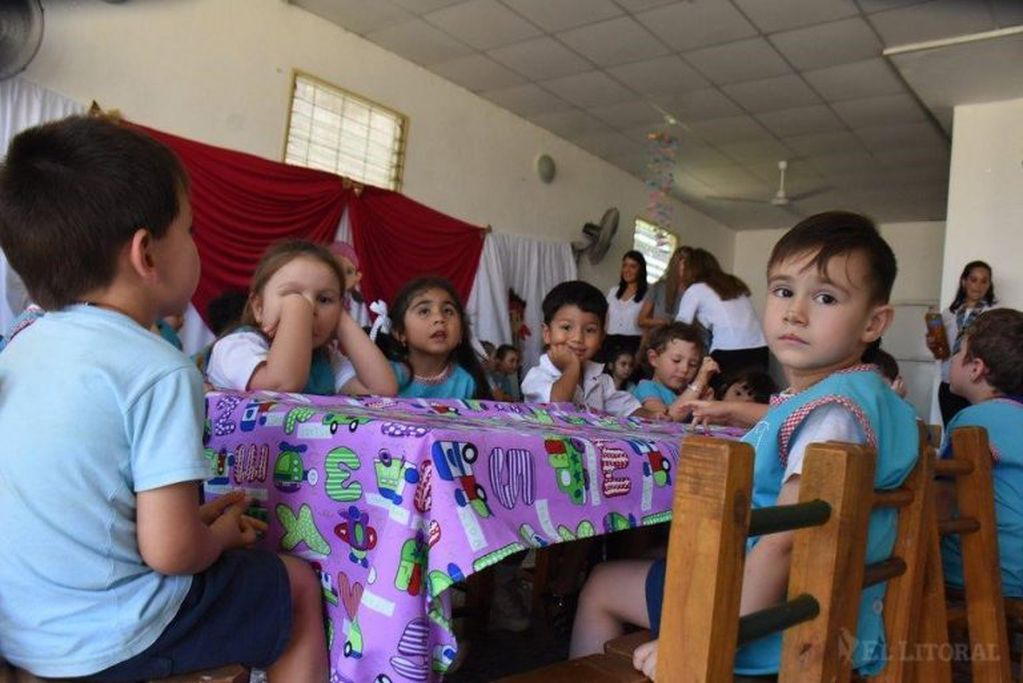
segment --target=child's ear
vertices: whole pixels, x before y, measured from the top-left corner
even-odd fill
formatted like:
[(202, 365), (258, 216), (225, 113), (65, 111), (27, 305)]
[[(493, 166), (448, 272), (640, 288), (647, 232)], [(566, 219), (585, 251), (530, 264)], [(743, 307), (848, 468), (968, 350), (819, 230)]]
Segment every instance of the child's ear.
[(263, 300), (259, 294), (254, 293), (250, 295), (249, 306), (250, 304), (254, 319), (257, 324), (262, 325), (263, 317)]
[(141, 279), (149, 279), (153, 276), (155, 263), (151, 252), (153, 237), (147, 229), (141, 228), (136, 230), (126, 247), (127, 251), (126, 256), (131, 269)]
[(862, 342), (869, 344), (880, 338), (888, 328), (894, 319), (894, 307), (888, 304), (875, 306), (870, 314), (861, 337)]
[(550, 327), (545, 323), (541, 323), (543, 341), (545, 345), (549, 346), (551, 342), (550, 339)]
[(647, 361), (650, 366), (653, 366), (658, 356), (657, 350), (653, 349), (647, 349)]

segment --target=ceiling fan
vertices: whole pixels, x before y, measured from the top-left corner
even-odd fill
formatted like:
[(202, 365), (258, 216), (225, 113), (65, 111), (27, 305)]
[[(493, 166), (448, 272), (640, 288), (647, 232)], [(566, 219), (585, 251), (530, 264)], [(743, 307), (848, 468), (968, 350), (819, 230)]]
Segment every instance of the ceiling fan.
[(775, 194), (768, 199), (762, 198), (727, 196), (716, 196), (710, 195), (705, 198), (713, 200), (766, 203), (779, 207), (787, 207), (792, 203), (812, 197), (826, 191), (829, 188), (820, 188), (794, 195), (787, 194), (785, 187), (785, 176), (788, 165), (787, 160), (779, 160), (777, 164), (779, 172), (779, 187)]

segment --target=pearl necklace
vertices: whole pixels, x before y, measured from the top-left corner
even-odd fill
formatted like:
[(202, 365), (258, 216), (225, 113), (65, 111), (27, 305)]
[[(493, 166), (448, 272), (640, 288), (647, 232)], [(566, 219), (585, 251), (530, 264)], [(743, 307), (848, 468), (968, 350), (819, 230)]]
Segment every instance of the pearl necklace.
[(450, 363), (441, 370), (438, 374), (431, 376), (423, 376), (418, 374), (414, 374), (414, 379), (419, 382), (427, 384), (439, 384), (446, 380), (450, 375), (454, 366)]

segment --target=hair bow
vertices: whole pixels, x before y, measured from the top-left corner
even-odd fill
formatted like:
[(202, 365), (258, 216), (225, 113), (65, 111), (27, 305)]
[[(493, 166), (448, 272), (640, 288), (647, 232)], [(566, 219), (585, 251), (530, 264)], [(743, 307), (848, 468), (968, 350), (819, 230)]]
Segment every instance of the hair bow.
[(369, 334), (370, 339), (375, 342), (377, 335), (381, 332), (388, 334), (391, 332), (391, 321), (388, 315), (388, 308), (386, 303), (382, 300), (376, 300), (369, 305), (369, 310), (376, 315)]

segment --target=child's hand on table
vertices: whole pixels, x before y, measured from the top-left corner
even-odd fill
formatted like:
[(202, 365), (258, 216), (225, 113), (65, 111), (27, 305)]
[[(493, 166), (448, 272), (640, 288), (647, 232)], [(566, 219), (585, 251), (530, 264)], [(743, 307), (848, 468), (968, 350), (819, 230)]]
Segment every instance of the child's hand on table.
[(256, 541), (260, 535), (266, 532), (268, 526), (265, 522), (244, 514), (251, 502), (243, 491), (235, 490), (199, 507), (201, 520), (213, 529), (224, 544), (225, 549), (250, 545)]
[(633, 662), (634, 668), (641, 672), (653, 681), (655, 680), (654, 675), (656, 671), (658, 641), (654, 640), (642, 644), (634, 651)]

